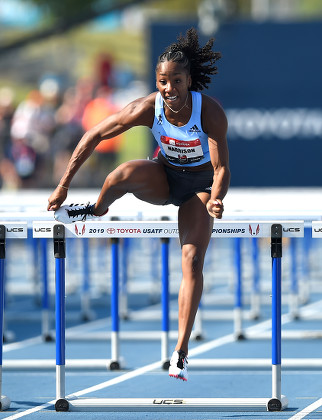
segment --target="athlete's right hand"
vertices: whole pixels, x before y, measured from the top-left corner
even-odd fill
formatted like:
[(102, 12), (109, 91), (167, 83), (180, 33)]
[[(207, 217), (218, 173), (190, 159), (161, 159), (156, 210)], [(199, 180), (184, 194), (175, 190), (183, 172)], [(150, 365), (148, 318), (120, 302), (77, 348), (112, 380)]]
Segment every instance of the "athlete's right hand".
[(49, 211), (54, 211), (58, 210), (62, 203), (66, 200), (67, 196), (68, 190), (65, 189), (59, 186), (57, 186), (53, 193), (51, 195), (48, 200), (48, 204), (47, 209)]
[(207, 203), (206, 207), (209, 214), (213, 217), (221, 220), (224, 209), (224, 208), (222, 200), (218, 199), (212, 200), (210, 199)]

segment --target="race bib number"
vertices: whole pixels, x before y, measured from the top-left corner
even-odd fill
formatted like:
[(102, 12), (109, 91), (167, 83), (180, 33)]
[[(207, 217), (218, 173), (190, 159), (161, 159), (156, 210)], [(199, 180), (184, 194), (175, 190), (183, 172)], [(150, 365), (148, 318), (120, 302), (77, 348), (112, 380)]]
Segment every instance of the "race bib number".
[(182, 165), (194, 162), (198, 162), (204, 158), (204, 156), (200, 140), (198, 139), (183, 141), (175, 139), (165, 136), (161, 136), (161, 142), (167, 158), (171, 162), (178, 163)]

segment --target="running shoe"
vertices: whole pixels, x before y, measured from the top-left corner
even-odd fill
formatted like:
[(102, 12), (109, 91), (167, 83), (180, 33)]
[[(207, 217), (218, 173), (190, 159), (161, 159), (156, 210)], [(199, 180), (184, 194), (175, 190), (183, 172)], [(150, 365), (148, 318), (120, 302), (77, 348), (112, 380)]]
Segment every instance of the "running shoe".
[(181, 350), (177, 351), (174, 351), (171, 358), (170, 363), (169, 372), (169, 376), (186, 381), (188, 380), (188, 372), (187, 370), (188, 358), (185, 352)]
[(73, 204), (61, 206), (54, 214), (54, 218), (58, 221), (65, 224), (81, 221), (85, 222), (85, 221), (98, 219), (100, 216), (93, 215), (94, 208), (94, 204), (90, 204), (89, 202), (86, 204)]

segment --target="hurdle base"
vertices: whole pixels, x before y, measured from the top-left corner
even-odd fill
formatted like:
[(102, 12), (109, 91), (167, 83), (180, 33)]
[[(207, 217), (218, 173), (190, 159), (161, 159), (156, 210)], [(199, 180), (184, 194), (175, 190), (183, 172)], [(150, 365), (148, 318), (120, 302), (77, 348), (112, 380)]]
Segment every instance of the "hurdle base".
[(241, 341), (246, 340), (246, 337), (244, 333), (243, 332), (239, 332), (238, 334), (237, 332), (234, 336), (236, 341)]
[(55, 403), (55, 408), (56, 412), (65, 412), (69, 411), (69, 403), (66, 399), (62, 398), (59, 398)]
[(163, 412), (218, 412), (222, 411), (231, 412), (237, 412), (241, 411), (245, 412), (262, 411), (281, 411), (288, 407), (288, 401), (286, 397), (282, 395), (281, 400), (274, 398), (117, 398), (113, 399), (97, 398), (86, 398), (74, 399), (67, 402), (69, 406), (69, 411), (89, 412), (98, 411), (104, 411), (109, 412), (113, 411), (122, 412)]
[(10, 406), (11, 402), (9, 398), (6, 396), (1, 396), (0, 403), (0, 410), (2, 411), (7, 410)]
[(54, 335), (50, 334), (51, 333), (47, 333), (42, 335), (42, 339), (43, 341), (48, 343), (50, 342), (54, 342), (55, 340), (55, 339)]
[(168, 370), (170, 366), (170, 360), (168, 359), (169, 360), (164, 360), (162, 364), (162, 369), (164, 370)]

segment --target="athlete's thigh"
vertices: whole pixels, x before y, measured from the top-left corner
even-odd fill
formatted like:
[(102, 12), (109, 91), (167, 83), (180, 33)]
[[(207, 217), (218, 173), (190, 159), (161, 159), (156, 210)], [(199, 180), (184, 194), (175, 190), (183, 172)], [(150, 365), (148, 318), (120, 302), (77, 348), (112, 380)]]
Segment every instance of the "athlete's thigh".
[(127, 181), (129, 186), (128, 191), (134, 194), (137, 198), (153, 204), (163, 204), (168, 200), (169, 194), (169, 187), (166, 173), (162, 164), (151, 160), (137, 160), (133, 161), (127, 162), (128, 176)]
[(209, 199), (209, 193), (200, 193), (189, 200), (180, 206), (178, 214), (178, 221), (180, 242), (182, 247), (186, 245), (191, 245), (197, 248), (204, 255), (206, 252), (212, 232), (213, 223), (213, 219), (209, 214), (206, 208), (206, 204)]

